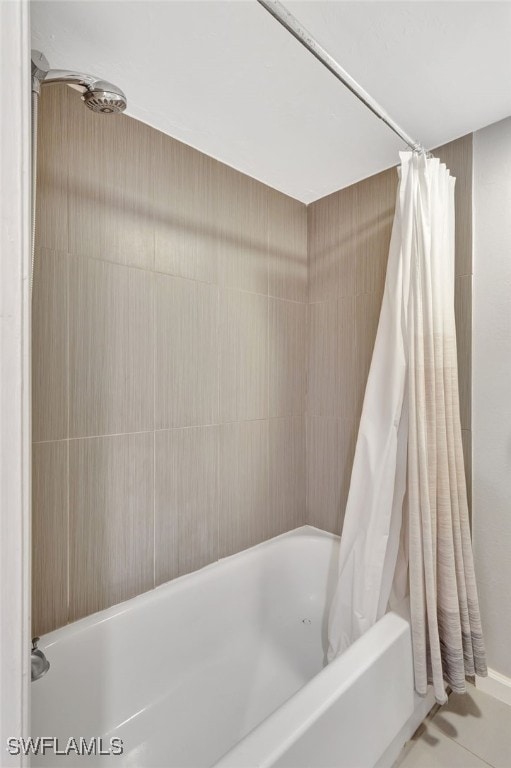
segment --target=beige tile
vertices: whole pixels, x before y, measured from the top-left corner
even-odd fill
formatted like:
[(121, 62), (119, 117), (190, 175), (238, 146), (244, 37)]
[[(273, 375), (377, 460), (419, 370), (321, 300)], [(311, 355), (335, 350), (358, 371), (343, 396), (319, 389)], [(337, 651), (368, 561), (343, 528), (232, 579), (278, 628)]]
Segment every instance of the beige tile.
[(271, 417), (303, 414), (305, 409), (306, 379), (306, 305), (294, 302), (269, 299), (269, 405)]
[(155, 419), (156, 429), (218, 423), (218, 313), (219, 292), (216, 286), (183, 279), (158, 275), (156, 279), (156, 297)]
[(309, 414), (316, 416), (330, 416), (338, 418), (345, 418), (353, 416), (356, 392), (354, 375), (356, 359), (355, 314), (355, 297), (345, 297), (335, 301), (309, 305), (308, 340), (308, 398), (307, 405)]
[(339, 214), (337, 232), (337, 238), (339, 245), (337, 263), (336, 296), (352, 296), (357, 294), (362, 290), (365, 265), (365, 251), (361, 246), (359, 223), (360, 212), (363, 208), (365, 202), (362, 189), (359, 183), (339, 191)]
[(69, 134), (72, 147), (69, 162), (69, 249), (72, 254), (98, 258), (124, 264), (152, 269), (154, 265), (154, 225), (153, 221), (154, 185), (154, 164), (160, 134), (143, 123), (125, 115), (112, 115), (107, 118), (84, 108), (78, 92), (71, 92), (68, 107)]
[(274, 536), (304, 524), (305, 516), (306, 477), (305, 472), (306, 457), (305, 444), (305, 416), (298, 416), (293, 418), (271, 419), (269, 423), (269, 487), (270, 535)]
[(268, 198), (269, 188), (253, 179), (219, 163), (215, 175), (215, 213), (220, 235), (219, 244), (219, 257), (220, 279), (223, 286), (268, 295)]
[(355, 219), (356, 223), (353, 234), (357, 259), (362, 260), (364, 271), (362, 290), (366, 293), (376, 293), (381, 300), (383, 294), (394, 214), (398, 182), (397, 168), (392, 168), (360, 182), (357, 186), (357, 209)]
[(218, 551), (218, 427), (197, 427), (155, 432), (155, 582), (159, 584), (174, 577), (197, 569), (217, 559)]
[(42, 443), (33, 445), (32, 489), (32, 636), (44, 634), (65, 624), (68, 616), (67, 572), (68, 568), (68, 499), (67, 495), (68, 477), (68, 441)]
[(70, 619), (74, 620), (127, 599), (153, 587), (154, 508), (153, 501), (153, 435), (149, 433), (131, 435), (74, 440), (69, 443), (70, 568), (69, 573), (70, 603)]
[(362, 294), (356, 297), (355, 301), (356, 307), (356, 366), (354, 370), (355, 401), (354, 403), (355, 413), (358, 419), (362, 411), (363, 401), (375, 343), (381, 307), (381, 297), (378, 293)]
[(335, 298), (337, 293), (338, 255), (341, 244), (341, 238), (338, 227), (339, 215), (339, 194), (335, 193), (311, 204), (307, 208), (308, 222), (307, 226), (308, 239), (309, 283), (308, 289), (309, 301), (314, 302), (324, 301)]
[(472, 279), (471, 275), (455, 278), (455, 308), (458, 366), (461, 424), (463, 429), (471, 429), (471, 400), (472, 354), (471, 350), (472, 324)]
[(223, 557), (259, 543), (272, 535), (269, 522), (268, 463), (268, 420), (259, 420), (225, 424), (220, 427), (219, 452), (220, 459), (219, 476), (219, 556)]
[(337, 303), (333, 300), (309, 305), (308, 312), (308, 377), (307, 410), (310, 415), (333, 415), (337, 410), (342, 394), (338, 391), (337, 350), (337, 343), (338, 333), (336, 311)]
[(463, 695), (451, 694), (447, 704), (441, 708), (432, 721), (433, 728), (452, 740), (495, 768), (508, 768), (511, 763), (511, 707), (469, 685), (468, 693)]
[(307, 507), (306, 520), (309, 524), (337, 534), (341, 532), (350, 481), (358, 424), (331, 418), (308, 417), (307, 422)]
[(353, 185), (318, 201), (308, 207), (309, 292), (309, 300), (313, 302), (323, 301), (341, 296), (354, 296), (362, 290), (365, 265), (364, 259), (357, 246), (355, 235), (357, 223), (358, 197), (357, 185)]
[(355, 298), (345, 297), (336, 301), (336, 324), (337, 330), (336, 347), (334, 359), (336, 363), (335, 369), (337, 378), (336, 385), (337, 394), (335, 399), (333, 415), (342, 419), (353, 418), (356, 392), (354, 385), (353, 373), (356, 363), (356, 331)]
[(456, 249), (455, 270), (456, 276), (472, 274), (472, 166), (473, 160), (472, 147), (473, 139), (471, 133), (433, 151), (447, 166), (456, 179), (455, 192), (455, 233)]
[(258, 295), (229, 290), (223, 290), (220, 295), (220, 417), (223, 422), (231, 421), (268, 418), (268, 298)]
[(487, 768), (487, 764), (470, 752), (460, 746), (433, 728), (428, 728), (421, 736), (408, 743), (393, 768)]
[(32, 432), (34, 441), (53, 440), (67, 437), (68, 433), (68, 318), (67, 279), (68, 261), (66, 256), (47, 249), (38, 248), (36, 252), (33, 288), (32, 309)]
[(467, 496), (469, 511), (471, 515), (472, 503), (472, 432), (469, 430), (462, 430), (462, 441), (464, 460), (465, 472), (467, 487)]
[(70, 151), (68, 133), (68, 116), (70, 88), (65, 86), (52, 86), (43, 89), (39, 101), (38, 138), (37, 156), (36, 246), (50, 248), (64, 253), (68, 252), (68, 164)]
[(159, 134), (159, 140), (156, 145), (155, 193), (154, 197), (155, 217), (155, 270), (169, 274), (214, 283), (218, 282), (218, 261), (220, 250), (219, 241), (220, 235), (215, 213), (215, 181), (218, 163), (206, 155), (163, 134)]
[(71, 258), (69, 268), (69, 305), (70, 423), (70, 437), (77, 437), (140, 431), (153, 429), (153, 278), (150, 273), (92, 259)]
[(302, 203), (270, 188), (269, 193), (269, 292), (270, 296), (305, 302), (307, 298), (307, 207)]

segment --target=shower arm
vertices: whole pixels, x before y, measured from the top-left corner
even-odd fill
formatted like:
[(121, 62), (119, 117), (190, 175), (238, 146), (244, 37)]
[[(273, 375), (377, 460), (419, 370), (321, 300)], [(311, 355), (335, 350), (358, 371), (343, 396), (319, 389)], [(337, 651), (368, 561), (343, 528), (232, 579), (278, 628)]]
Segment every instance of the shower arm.
[(48, 61), (42, 53), (32, 49), (32, 91), (40, 95), (41, 84), (68, 84), (72, 86), (78, 86), (86, 89), (91, 88), (99, 81), (99, 78), (70, 70), (50, 69)]
[(66, 70), (52, 70), (54, 69), (48, 71), (42, 80), (42, 84), (56, 84), (63, 83), (74, 86), (79, 86), (85, 88), (90, 88), (94, 86), (94, 84), (100, 81), (100, 79), (89, 75), (74, 72)]
[[(32, 92), (40, 96), (41, 85), (52, 84), (66, 84), (72, 87), (82, 88), (86, 92), (103, 91), (109, 94), (109, 98), (116, 97), (126, 102), (126, 98), (124, 92), (119, 88), (111, 83), (93, 75), (83, 73), (69, 70), (57, 69), (50, 69), (48, 61), (44, 55), (40, 51), (32, 50)], [(112, 111), (123, 111), (126, 105), (125, 102), (121, 109), (111, 110)]]

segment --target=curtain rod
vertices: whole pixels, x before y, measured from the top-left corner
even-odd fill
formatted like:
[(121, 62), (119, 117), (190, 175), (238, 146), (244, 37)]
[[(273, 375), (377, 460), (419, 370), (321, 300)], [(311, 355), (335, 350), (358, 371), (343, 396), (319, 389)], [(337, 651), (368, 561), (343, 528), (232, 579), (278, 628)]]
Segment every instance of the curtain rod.
[(424, 147), (408, 135), (386, 112), (337, 62), (315, 39), (303, 26), (293, 14), (278, 0), (256, 0), (311, 53), (367, 107), (395, 133), (414, 151), (425, 152)]

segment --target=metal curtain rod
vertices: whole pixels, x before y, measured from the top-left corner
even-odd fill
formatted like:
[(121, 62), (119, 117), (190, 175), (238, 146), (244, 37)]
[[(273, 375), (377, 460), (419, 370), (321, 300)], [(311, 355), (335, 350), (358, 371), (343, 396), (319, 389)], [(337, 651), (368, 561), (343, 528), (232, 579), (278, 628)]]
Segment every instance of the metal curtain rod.
[(337, 62), (315, 39), (303, 26), (291, 12), (278, 0), (256, 0), (286, 29), (365, 105), (410, 147), (413, 151), (425, 152), (424, 147), (407, 134), (386, 112)]

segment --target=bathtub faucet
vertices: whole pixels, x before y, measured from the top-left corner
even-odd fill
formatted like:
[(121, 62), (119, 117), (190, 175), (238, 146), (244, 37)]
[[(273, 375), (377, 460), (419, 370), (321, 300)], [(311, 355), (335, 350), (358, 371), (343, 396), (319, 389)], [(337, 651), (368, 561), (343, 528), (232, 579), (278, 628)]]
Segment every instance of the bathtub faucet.
[(35, 681), (43, 677), (50, 668), (50, 664), (45, 655), (42, 651), (38, 649), (37, 645), (40, 639), (39, 637), (32, 638), (31, 667), (31, 680)]

